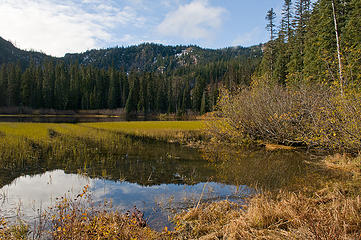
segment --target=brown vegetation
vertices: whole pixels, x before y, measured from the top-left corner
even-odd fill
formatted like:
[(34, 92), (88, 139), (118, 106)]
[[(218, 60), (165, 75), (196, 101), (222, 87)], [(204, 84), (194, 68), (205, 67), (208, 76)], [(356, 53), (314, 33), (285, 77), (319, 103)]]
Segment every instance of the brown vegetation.
[(180, 239), (359, 239), (361, 232), (361, 202), (359, 197), (354, 198), (349, 197), (338, 191), (333, 191), (332, 193), (320, 192), (311, 197), (301, 194), (281, 192), (274, 196), (270, 193), (266, 193), (258, 195), (250, 199), (247, 205), (242, 206), (226, 201), (204, 205), (200, 208), (190, 210), (179, 215), (175, 218), (177, 225), (176, 231), (173, 233), (175, 238)]
[(361, 120), (359, 117), (361, 114), (361, 96), (354, 94), (350, 94), (344, 97), (338, 97), (336, 93), (329, 88), (318, 86), (309, 87), (305, 86), (294, 89), (290, 89), (279, 86), (256, 88), (244, 89), (234, 93), (225, 90), (222, 92), (218, 107), (219, 113), (222, 117), (222, 121), (216, 120), (208, 122), (208, 133), (217, 141), (236, 143), (242, 143), (246, 140), (255, 142), (259, 141), (293, 146), (297, 145), (301, 145), (313, 148), (319, 148), (340, 151), (345, 151), (356, 152), (360, 149), (361, 143)]

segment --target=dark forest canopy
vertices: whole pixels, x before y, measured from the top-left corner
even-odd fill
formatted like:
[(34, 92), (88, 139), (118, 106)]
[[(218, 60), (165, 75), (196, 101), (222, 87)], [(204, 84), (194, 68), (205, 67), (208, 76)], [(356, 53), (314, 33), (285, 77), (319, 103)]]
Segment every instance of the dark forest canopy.
[(269, 84), (273, 85), (278, 84), (290, 87), (296, 87), (300, 84), (325, 84), (339, 89), (341, 92), (347, 89), (354, 91), (360, 89), (361, 71), (361, 0), (318, 0), (313, 5), (311, 0), (284, 0), (284, 4), (281, 16), (276, 16), (280, 23), (279, 27), (274, 25), (274, 14), (272, 19), (267, 13), (268, 28), (271, 40), (266, 45), (263, 59), (257, 74), (258, 79), (262, 85)]
[[(249, 85), (253, 73), (259, 64), (262, 54), (261, 46), (246, 48), (236, 47), (217, 50), (203, 49), (196, 46), (164, 46), (156, 44), (143, 44), (126, 48), (114, 48), (88, 51), (80, 54), (67, 54), (63, 59), (58, 59), (39, 54), (39, 58), (34, 59), (31, 52), (22, 51), (17, 49), (8, 42), (3, 41), (5, 52), (8, 56), (4, 59), (0, 69), (0, 101), (0, 106), (26, 106), (34, 108), (46, 108), (78, 110), (83, 109), (125, 108), (127, 112), (149, 113), (154, 112), (183, 113), (190, 110), (203, 113), (212, 110), (217, 100), (219, 87), (223, 85), (230, 87), (240, 85)], [(18, 51), (24, 55), (12, 55)]]

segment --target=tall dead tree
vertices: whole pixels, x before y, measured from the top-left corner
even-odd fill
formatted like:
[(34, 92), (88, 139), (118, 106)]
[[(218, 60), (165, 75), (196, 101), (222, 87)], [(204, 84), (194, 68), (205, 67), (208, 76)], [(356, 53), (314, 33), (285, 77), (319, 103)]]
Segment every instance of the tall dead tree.
[(338, 60), (339, 70), (340, 88), (341, 96), (345, 95), (344, 94), (344, 86), (343, 69), (341, 57), (340, 44), (338, 28), (336, 13), (335, 2), (335, 0), (331, 0), (332, 8), (333, 12), (333, 16), (335, 29), (336, 40), (337, 46), (337, 50)]

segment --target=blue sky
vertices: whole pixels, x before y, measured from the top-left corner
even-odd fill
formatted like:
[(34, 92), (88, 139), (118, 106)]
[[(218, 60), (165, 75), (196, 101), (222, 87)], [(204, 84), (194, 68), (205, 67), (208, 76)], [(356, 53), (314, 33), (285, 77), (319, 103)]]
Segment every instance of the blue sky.
[(193, 44), (209, 48), (220, 48), (232, 46), (248, 46), (267, 41), (268, 37), (265, 27), (265, 17), (267, 10), (273, 7), (279, 16), (283, 0), (61, 0), (0, 0), (0, 36), (13, 42), (17, 46), (23, 49), (31, 49), (41, 51), (54, 56), (61, 56), (69, 52), (81, 52), (95, 48), (104, 48), (116, 46), (127, 46), (147, 42), (154, 42), (168, 45)]

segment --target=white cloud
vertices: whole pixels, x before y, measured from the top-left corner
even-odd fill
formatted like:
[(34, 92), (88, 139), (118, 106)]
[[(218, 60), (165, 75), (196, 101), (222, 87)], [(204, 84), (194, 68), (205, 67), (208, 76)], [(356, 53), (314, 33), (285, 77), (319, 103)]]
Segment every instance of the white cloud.
[(209, 39), (214, 33), (214, 31), (220, 28), (222, 24), (222, 17), (226, 11), (224, 8), (210, 6), (208, 0), (195, 0), (188, 4), (183, 5), (179, 6), (176, 10), (168, 13), (163, 21), (158, 25), (157, 30), (159, 33), (165, 36), (178, 37), (188, 40)]
[(257, 27), (255, 28), (249, 32), (247, 32), (241, 35), (238, 35), (234, 41), (233, 39), (232, 45), (236, 46), (234, 45), (248, 46), (252, 45), (256, 43), (262, 42), (264, 37), (264, 32), (259, 28)]
[(102, 1), (92, 0), (84, 0), (80, 3), (73, 0), (62, 1), (46, 0), (0, 0), (0, 36), (16, 42), (20, 48), (40, 50), (46, 53), (56, 56), (62, 56), (68, 52), (78, 52), (93, 48), (97, 48), (103, 41), (113, 41), (114, 37), (111, 30), (117, 26), (122, 25), (130, 25), (136, 27), (140, 27), (144, 24), (145, 19), (138, 16), (136, 11), (132, 7), (126, 6), (121, 9), (115, 5), (113, 5), (111, 0)]

